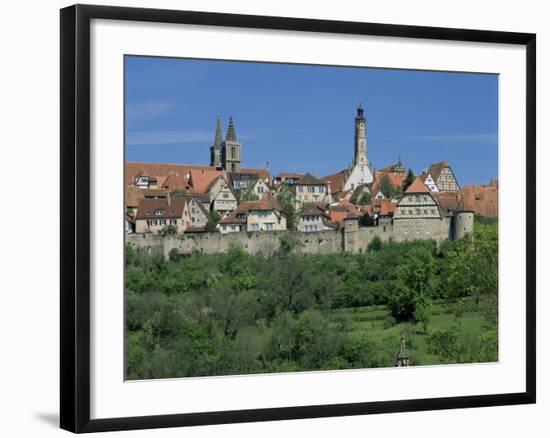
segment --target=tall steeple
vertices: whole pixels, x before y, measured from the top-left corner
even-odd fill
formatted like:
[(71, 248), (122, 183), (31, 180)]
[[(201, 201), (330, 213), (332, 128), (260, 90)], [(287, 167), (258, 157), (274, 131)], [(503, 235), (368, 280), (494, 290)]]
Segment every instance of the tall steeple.
[(225, 140), (222, 146), (222, 168), (230, 172), (240, 172), (241, 162), (241, 145), (237, 138), (234, 124), (232, 116), (230, 116)]
[(367, 142), (366, 133), (366, 121), (362, 104), (360, 103), (357, 109), (357, 114), (355, 118), (355, 137), (354, 144), (355, 142), (354, 166), (358, 165), (363, 166), (368, 166)]
[(233, 120), (231, 115), (229, 118), (229, 122), (226, 137), (226, 141), (238, 142), (237, 141), (237, 139), (234, 125)]
[(216, 128), (215, 135), (214, 146), (220, 146), (223, 141), (223, 136), (221, 124), (220, 116), (218, 116), (216, 122)]
[(216, 122), (215, 135), (214, 144), (210, 148), (210, 166), (216, 167), (220, 167), (222, 164), (222, 150), (223, 136), (220, 118), (218, 115)]

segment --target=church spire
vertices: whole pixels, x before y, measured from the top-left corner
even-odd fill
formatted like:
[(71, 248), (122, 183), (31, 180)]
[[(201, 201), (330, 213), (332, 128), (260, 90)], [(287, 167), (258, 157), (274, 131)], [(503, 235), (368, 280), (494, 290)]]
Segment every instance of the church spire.
[(229, 118), (228, 128), (227, 130), (226, 141), (231, 141), (236, 142), (237, 140), (235, 129), (232, 117), (231, 115)]
[(222, 127), (221, 126), (220, 116), (218, 116), (216, 122), (215, 140), (214, 143), (215, 146), (220, 146), (223, 141)]

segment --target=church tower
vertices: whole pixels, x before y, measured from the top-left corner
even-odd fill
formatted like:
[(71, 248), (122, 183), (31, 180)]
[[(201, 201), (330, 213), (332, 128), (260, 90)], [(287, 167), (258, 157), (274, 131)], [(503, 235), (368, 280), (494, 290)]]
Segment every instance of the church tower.
[(364, 112), (363, 108), (360, 103), (357, 109), (357, 114), (355, 118), (355, 145), (354, 166), (358, 165), (363, 166), (368, 166), (367, 142), (366, 133), (366, 120), (364, 116)]
[(210, 166), (221, 167), (222, 163), (222, 149), (223, 137), (220, 118), (218, 115), (216, 122), (215, 138), (214, 143), (210, 148)]
[(222, 151), (222, 166), (224, 170), (231, 172), (240, 172), (241, 164), (241, 145), (237, 139), (236, 133), (232, 117), (230, 115), (226, 138), (227, 139), (223, 142)]

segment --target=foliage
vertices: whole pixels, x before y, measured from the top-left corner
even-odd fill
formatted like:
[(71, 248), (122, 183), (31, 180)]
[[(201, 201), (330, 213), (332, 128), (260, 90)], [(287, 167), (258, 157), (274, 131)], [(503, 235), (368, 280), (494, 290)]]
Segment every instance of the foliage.
[(476, 225), (474, 235), (455, 242), (447, 242), (439, 248), (431, 241), (382, 242), (374, 237), (367, 253), (299, 254), (294, 250), (298, 242), (286, 233), (280, 241), (280, 247), (273, 255), (250, 255), (236, 246), (226, 253), (208, 255), (198, 252), (183, 258), (171, 253), (169, 259), (147, 254), (144, 250), (128, 245), (126, 249), (125, 272), (126, 375), (128, 379), (138, 379), (393, 366), (400, 337), (405, 337), (413, 364), (495, 361), (498, 357), (497, 314), (496, 225)]
[(158, 231), (158, 234), (164, 237), (169, 236), (177, 235), (178, 231), (177, 226), (173, 225), (167, 225)]
[(295, 209), (296, 202), (294, 188), (290, 185), (286, 183), (282, 183), (275, 197), (279, 203), (282, 209), (286, 216), (287, 224), (287, 229), (291, 230), (295, 229), (298, 222), (299, 216)]
[(359, 222), (360, 226), (366, 226), (364, 227), (370, 226), (374, 226), (375, 224), (374, 219), (369, 214), (365, 214), (359, 218)]
[(369, 242), (368, 247), (368, 251), (377, 251), (381, 250), (382, 246), (382, 242), (381, 238), (377, 235), (373, 237), (373, 239)]
[(221, 219), (222, 218), (220, 214), (220, 213), (215, 210), (211, 210), (209, 214), (209, 215), (206, 227), (206, 231), (213, 232), (217, 231), (217, 225)]
[(413, 170), (411, 169), (409, 169), (405, 180), (402, 185), (401, 189), (403, 193), (405, 192), (414, 181), (416, 178), (416, 177)]
[(173, 198), (182, 197), (186, 196), (188, 194), (186, 190), (182, 189), (176, 189), (170, 192), (170, 196)]
[(402, 196), (402, 192), (401, 187), (397, 187), (392, 184), (388, 174), (386, 172), (382, 177), (380, 181), (380, 189), (386, 198), (391, 199), (398, 199)]
[(258, 195), (257, 195), (251, 190), (250, 190), (245, 193), (240, 194), (238, 197), (238, 202), (239, 206), (242, 202), (253, 201), (258, 201), (259, 199)]
[(363, 192), (357, 201), (357, 205), (372, 205), (372, 198), (370, 193), (367, 192)]

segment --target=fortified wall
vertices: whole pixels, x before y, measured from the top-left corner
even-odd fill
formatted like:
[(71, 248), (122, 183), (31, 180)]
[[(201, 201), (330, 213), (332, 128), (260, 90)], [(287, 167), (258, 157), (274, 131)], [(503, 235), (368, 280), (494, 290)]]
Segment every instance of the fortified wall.
[[(446, 239), (453, 239), (454, 235), (452, 217), (441, 219), (403, 219), (395, 220), (393, 225), (389, 224), (370, 227), (359, 227), (358, 220), (354, 219), (346, 219), (344, 227), (337, 230), (320, 231), (316, 232), (280, 231), (245, 232), (223, 234), (215, 232), (211, 233), (198, 233), (164, 237), (153, 234), (126, 234), (126, 242), (135, 246), (147, 249), (148, 253), (168, 256), (174, 248), (181, 255), (190, 254), (197, 251), (207, 254), (226, 252), (232, 247), (239, 247), (251, 254), (271, 254), (281, 247), (280, 238), (289, 234), (297, 243), (295, 251), (302, 254), (313, 253), (327, 254), (343, 251), (354, 253), (366, 251), (370, 243), (376, 235), (383, 241), (387, 241), (391, 238), (396, 241), (433, 239), (439, 242)], [(460, 221), (462, 228), (464, 223)]]

